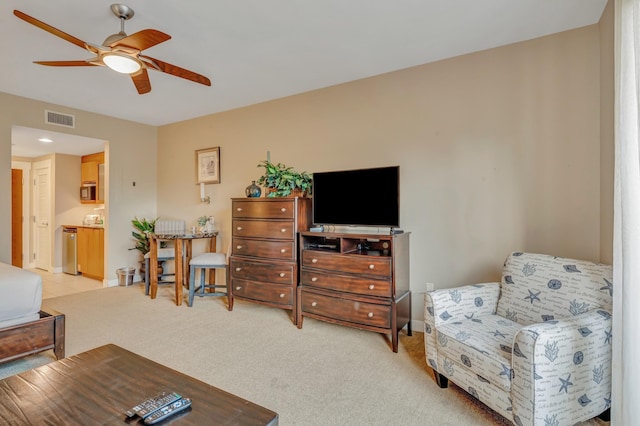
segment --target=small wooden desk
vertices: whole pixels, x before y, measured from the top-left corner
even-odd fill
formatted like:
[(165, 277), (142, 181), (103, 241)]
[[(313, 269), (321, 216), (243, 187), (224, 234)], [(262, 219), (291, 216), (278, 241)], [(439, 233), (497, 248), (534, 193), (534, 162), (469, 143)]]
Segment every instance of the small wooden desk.
[[(150, 234), (150, 295), (151, 299), (155, 299), (157, 294), (158, 284), (158, 257), (157, 257), (159, 242), (163, 240), (171, 240), (175, 242), (174, 246), (175, 252), (175, 301), (178, 306), (182, 305), (183, 297), (183, 285), (188, 282), (189, 264), (192, 254), (192, 241), (195, 239), (210, 239), (209, 252), (216, 252), (216, 246), (218, 231), (209, 233), (183, 234)], [(215, 274), (210, 274), (210, 280), (215, 280)]]
[(128, 419), (124, 413), (138, 403), (163, 391), (174, 391), (193, 400), (191, 408), (166, 420), (163, 424), (198, 425), (264, 425), (273, 426), (278, 424), (278, 414), (263, 407), (114, 345), (110, 344), (4, 379), (0, 381), (0, 423), (14, 425), (141, 425), (139, 418)]

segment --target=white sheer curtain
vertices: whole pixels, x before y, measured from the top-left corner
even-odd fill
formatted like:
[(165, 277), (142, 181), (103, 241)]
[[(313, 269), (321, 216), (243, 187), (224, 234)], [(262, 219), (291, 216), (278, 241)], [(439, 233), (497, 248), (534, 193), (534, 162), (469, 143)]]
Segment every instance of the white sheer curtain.
[(615, 180), (614, 203), (614, 261), (613, 342), (612, 411), (612, 425), (639, 425), (640, 403), (640, 153), (639, 149), (640, 73), (640, 0), (615, 0)]

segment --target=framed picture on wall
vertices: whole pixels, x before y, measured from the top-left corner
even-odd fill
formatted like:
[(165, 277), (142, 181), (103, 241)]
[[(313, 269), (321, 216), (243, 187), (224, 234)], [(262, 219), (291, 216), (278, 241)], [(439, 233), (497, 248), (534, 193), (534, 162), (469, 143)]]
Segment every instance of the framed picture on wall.
[(208, 184), (215, 184), (220, 183), (220, 147), (219, 147), (196, 150), (196, 183), (199, 184), (203, 183)]

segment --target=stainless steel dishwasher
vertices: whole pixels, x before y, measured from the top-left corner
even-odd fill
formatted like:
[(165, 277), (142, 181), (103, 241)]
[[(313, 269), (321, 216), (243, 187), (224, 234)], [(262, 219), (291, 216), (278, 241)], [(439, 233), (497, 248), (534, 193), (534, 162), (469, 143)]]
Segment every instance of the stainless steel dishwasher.
[(67, 227), (63, 227), (63, 272), (69, 274), (78, 275), (77, 248), (77, 228)]

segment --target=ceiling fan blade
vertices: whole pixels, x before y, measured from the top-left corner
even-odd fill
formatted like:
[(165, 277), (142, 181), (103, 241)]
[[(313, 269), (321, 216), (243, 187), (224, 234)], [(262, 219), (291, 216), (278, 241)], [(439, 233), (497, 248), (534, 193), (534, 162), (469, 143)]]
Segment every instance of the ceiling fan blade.
[(171, 39), (171, 36), (158, 30), (150, 29), (145, 29), (111, 43), (109, 46), (113, 48), (118, 46), (122, 46), (136, 49), (141, 51)]
[(85, 49), (85, 42), (54, 27), (49, 25), (18, 10), (14, 10), (13, 12), (15, 16), (27, 22), (52, 34), (59, 37), (84, 49)]
[(143, 58), (151, 62), (150, 68), (157, 69), (165, 73), (166, 73), (202, 84), (207, 86), (211, 86), (211, 81), (207, 77), (174, 65), (155, 59), (145, 55), (139, 55), (140, 58)]
[(131, 75), (132, 80), (139, 94), (145, 94), (151, 91), (151, 86), (147, 71), (144, 67), (137, 73)]
[(91, 63), (84, 60), (75, 60), (73, 61), (34, 61), (34, 63), (47, 66), (68, 66), (66, 67), (73, 66), (94, 66), (98, 64)]

